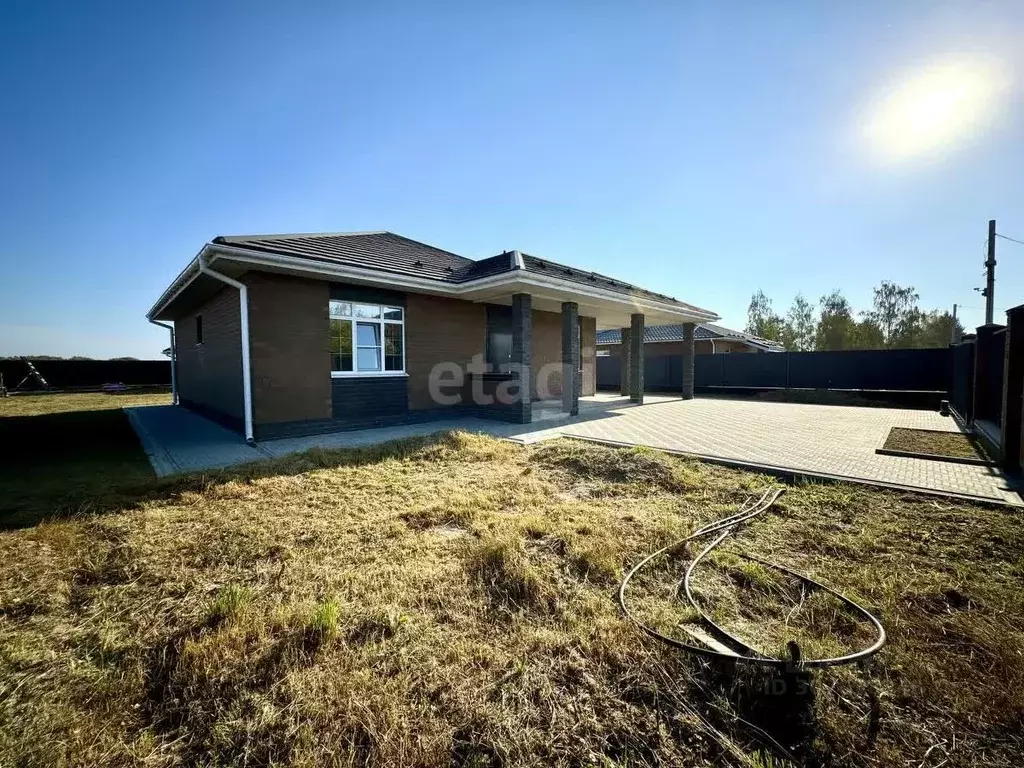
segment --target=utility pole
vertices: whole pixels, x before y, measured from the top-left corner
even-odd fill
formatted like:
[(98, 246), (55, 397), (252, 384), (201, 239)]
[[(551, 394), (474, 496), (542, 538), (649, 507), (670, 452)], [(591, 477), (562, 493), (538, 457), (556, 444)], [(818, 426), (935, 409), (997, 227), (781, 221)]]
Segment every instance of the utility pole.
[(986, 299), (985, 320), (985, 325), (991, 325), (993, 322), (994, 308), (994, 295), (995, 269), (996, 263), (995, 256), (996, 220), (989, 220), (988, 227), (987, 258), (985, 264), (987, 272), (986, 287), (984, 293)]
[(952, 312), (951, 335), (950, 344), (957, 344), (959, 340), (957, 337), (957, 304), (954, 302)]

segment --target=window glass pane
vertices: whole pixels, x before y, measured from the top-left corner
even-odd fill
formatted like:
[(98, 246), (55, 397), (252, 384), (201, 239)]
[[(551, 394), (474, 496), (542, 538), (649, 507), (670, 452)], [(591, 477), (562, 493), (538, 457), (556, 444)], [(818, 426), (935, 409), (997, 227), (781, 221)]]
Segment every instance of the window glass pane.
[(385, 370), (392, 371), (399, 371), (403, 370), (402, 344), (402, 326), (389, 324), (385, 325), (384, 338)]
[(357, 317), (366, 318), (379, 318), (381, 313), (381, 308), (375, 305), (355, 304), (355, 313)]
[(351, 316), (352, 312), (352, 306), (350, 302), (331, 300), (329, 303), (331, 317), (342, 316)]
[(403, 314), (402, 308), (396, 307), (384, 307), (384, 318), (390, 320), (402, 320)]
[(380, 371), (380, 349), (373, 347), (359, 347), (357, 353), (358, 371)]
[(365, 346), (380, 347), (380, 326), (375, 323), (357, 323), (357, 346)]
[(332, 319), (330, 325), (330, 350), (332, 371), (353, 371), (352, 326), (351, 321)]

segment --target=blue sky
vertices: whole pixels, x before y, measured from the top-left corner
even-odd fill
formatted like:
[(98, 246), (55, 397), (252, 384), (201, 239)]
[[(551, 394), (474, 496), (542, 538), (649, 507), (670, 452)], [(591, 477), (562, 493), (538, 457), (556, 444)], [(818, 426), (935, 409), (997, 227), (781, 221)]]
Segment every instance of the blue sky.
[[(981, 323), (982, 254), (988, 218), (997, 218), (1000, 232), (1024, 240), (1024, 3), (920, 2), (901, 3), (528, 3), (404, 4), (4, 2), (0, 22), (0, 353), (157, 357), (167, 334), (145, 323), (145, 310), (202, 245), (217, 234), (387, 229), (475, 258), (515, 248), (609, 274), (715, 310), (732, 327), (742, 327), (751, 292), (762, 288), (783, 311), (798, 290), (812, 299), (839, 287), (858, 309), (869, 306), (872, 286), (885, 279), (916, 286), (926, 308), (963, 304), (968, 326)], [(892, 86), (924, 67), (982, 59), (1001, 82), (970, 129), (924, 156), (885, 158), (865, 135), (864, 125)], [(996, 307), (1024, 304), (1024, 246), (999, 241)]]

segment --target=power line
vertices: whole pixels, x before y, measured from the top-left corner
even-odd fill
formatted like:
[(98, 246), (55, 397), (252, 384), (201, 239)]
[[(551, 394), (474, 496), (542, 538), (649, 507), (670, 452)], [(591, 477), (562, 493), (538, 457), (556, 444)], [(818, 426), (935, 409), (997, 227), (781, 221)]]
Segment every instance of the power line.
[(998, 233), (996, 233), (995, 237), (1001, 238), (1024, 246), (1024, 241), (1020, 240)]

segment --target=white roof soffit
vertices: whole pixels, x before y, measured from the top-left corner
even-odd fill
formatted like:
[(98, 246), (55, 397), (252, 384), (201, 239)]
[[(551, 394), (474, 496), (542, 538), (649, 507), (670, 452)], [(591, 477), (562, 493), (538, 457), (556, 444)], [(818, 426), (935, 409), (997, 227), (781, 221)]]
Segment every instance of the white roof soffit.
[(516, 270), (461, 283), (446, 283), (435, 280), (365, 268), (324, 262), (225, 245), (208, 243), (196, 257), (164, 292), (146, 315), (151, 318), (156, 316), (199, 276), (198, 263), (200, 257), (219, 262), (223, 271), (231, 263), (239, 265), (241, 271), (256, 267), (302, 276), (335, 279), (342, 282), (381, 286), (407, 291), (446, 296), (473, 301), (483, 301), (516, 293), (528, 293), (562, 301), (573, 301), (593, 307), (605, 306), (619, 313), (642, 313), (649, 317), (676, 321), (710, 322), (721, 318), (713, 312), (687, 304), (676, 304), (651, 297), (632, 295), (564, 280), (547, 275)]

